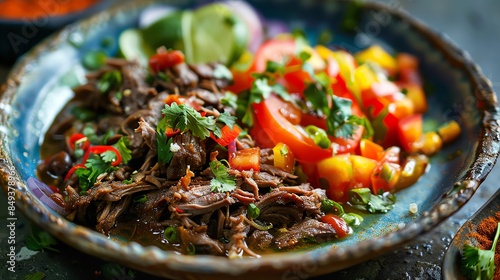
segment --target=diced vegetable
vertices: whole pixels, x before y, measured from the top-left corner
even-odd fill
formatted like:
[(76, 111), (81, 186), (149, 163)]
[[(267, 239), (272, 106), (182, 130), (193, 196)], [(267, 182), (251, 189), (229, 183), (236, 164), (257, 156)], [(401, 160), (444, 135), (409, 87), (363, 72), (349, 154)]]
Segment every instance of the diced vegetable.
[(179, 64), (183, 63), (185, 59), (184, 55), (181, 51), (175, 50), (168, 50), (170, 51), (159, 52), (151, 57), (149, 60), (149, 65), (151, 69), (154, 73), (165, 70), (165, 69), (170, 68), (178, 64)]
[(443, 143), (447, 143), (451, 142), (457, 138), (460, 134), (461, 133), (461, 129), (458, 123), (457, 122), (452, 120), (444, 124), (438, 128), (438, 132), (441, 138)]
[(327, 223), (331, 225), (335, 231), (338, 238), (342, 238), (348, 235), (350, 231), (350, 230), (346, 222), (341, 218), (340, 217), (333, 214), (328, 214), (326, 215), (321, 217), (321, 221), (325, 223)]
[(425, 172), (428, 165), (429, 161), (427, 157), (423, 155), (411, 155), (407, 158), (406, 158), (402, 165), (402, 171), (397, 183), (396, 182), (395, 189), (400, 190), (410, 186), (416, 183), (419, 179)]
[(398, 131), (399, 141), (404, 150), (408, 152), (412, 152), (417, 151), (420, 147), (419, 148), (421, 138), (423, 134), (423, 120), (422, 115), (418, 114), (401, 119), (398, 123)]
[(274, 162), (274, 166), (283, 170), (292, 174), (295, 166), (295, 159), (293, 153), (288, 147), (286, 144), (280, 142), (273, 148)]
[(257, 148), (251, 148), (237, 151), (233, 154), (229, 154), (229, 163), (232, 168), (242, 171), (245, 170), (249, 170), (260, 171), (260, 148), (256, 147)]
[(435, 154), (440, 150), (441, 150), (443, 142), (442, 141), (441, 137), (435, 132), (428, 132), (424, 134), (420, 150), (426, 155), (431, 156)]
[(363, 63), (371, 61), (376, 63), (385, 69), (390, 73), (395, 73), (398, 67), (396, 59), (385, 51), (383, 48), (378, 45), (374, 45), (366, 49), (357, 53), (355, 57), (358, 62)]
[(372, 159), (377, 161), (381, 158), (384, 151), (383, 147), (377, 144), (370, 140), (366, 139), (362, 139), (360, 143), (360, 148), (361, 156)]
[(211, 134), (211, 138), (215, 140), (218, 144), (222, 146), (226, 146), (231, 142), (235, 140), (240, 134), (242, 131), (240, 127), (234, 124), (232, 128), (230, 126), (226, 125), (221, 128), (221, 137), (216, 137), (212, 132)]
[(328, 188), (326, 191), (328, 197), (336, 201), (345, 201), (347, 198), (347, 192), (350, 188), (353, 178), (353, 169), (352, 164), (348, 156), (341, 155), (331, 157), (318, 162), (317, 166), (317, 170), (320, 180), (325, 179), (328, 183)]

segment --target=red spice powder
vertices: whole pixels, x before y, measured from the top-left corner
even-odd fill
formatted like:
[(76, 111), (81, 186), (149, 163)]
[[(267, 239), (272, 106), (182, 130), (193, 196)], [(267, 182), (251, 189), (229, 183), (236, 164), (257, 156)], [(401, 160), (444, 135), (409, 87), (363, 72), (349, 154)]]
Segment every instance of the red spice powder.
[[(480, 222), (475, 232), (472, 232), (470, 235), (471, 237), (476, 239), (478, 243), (478, 248), (485, 250), (489, 250), (491, 249), (497, 228), (498, 222), (500, 222), (500, 211), (491, 216), (484, 219)], [(500, 279), (500, 246), (497, 246), (495, 252), (495, 256), (494, 260), (495, 264), (495, 270), (494, 279)]]
[(0, 18), (15, 19), (22, 19), (33, 20), (39, 18), (58, 16), (83, 10), (98, 2), (100, 0), (46, 0), (42, 1), (38, 0), (2, 0), (0, 3)]

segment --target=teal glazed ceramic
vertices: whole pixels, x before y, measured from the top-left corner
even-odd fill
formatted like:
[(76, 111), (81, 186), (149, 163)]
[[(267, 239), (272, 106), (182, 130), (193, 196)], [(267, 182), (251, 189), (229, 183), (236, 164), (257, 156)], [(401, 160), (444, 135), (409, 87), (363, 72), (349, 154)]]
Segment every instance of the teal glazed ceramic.
[[(431, 159), (431, 169), (417, 184), (396, 194), (397, 202), (393, 210), (386, 214), (366, 216), (364, 223), (350, 237), (334, 242), (321, 244), (305, 250), (271, 254), (258, 258), (229, 259), (211, 256), (190, 256), (174, 254), (152, 246), (146, 247), (133, 242), (118, 241), (81, 226), (69, 222), (36, 199), (26, 186), (27, 179), (34, 176), (42, 137), (57, 113), (72, 96), (71, 87), (84, 81), (84, 71), (80, 61), (86, 52), (100, 47), (102, 40), (112, 38), (116, 42), (119, 32), (137, 25), (139, 12), (152, 3), (129, 3), (99, 14), (85, 21), (68, 27), (37, 46), (16, 64), (7, 82), (3, 87), (0, 102), (0, 158), (1, 182), (5, 190), (12, 184), (16, 198), (16, 207), (54, 236), (86, 253), (156, 275), (176, 279), (257, 279), (302, 279), (343, 269), (389, 251), (421, 234), (427, 232), (459, 209), (473, 194), (491, 170), (498, 156), (500, 143), (499, 112), (495, 95), (489, 82), (468, 55), (443, 35), (435, 32), (395, 7), (366, 3), (354, 5), (344, 1), (252, 1), (266, 19), (285, 21), (290, 27), (304, 29), (312, 43), (325, 28), (333, 32), (335, 44), (352, 51), (377, 43), (394, 52), (406, 52), (416, 55), (420, 61), (430, 109), (425, 118), (437, 120), (438, 124), (453, 119), (460, 123), (462, 130), (460, 138)], [(193, 2), (177, 0), (167, 3), (183, 7), (190, 6)], [(351, 31), (346, 31), (345, 14), (355, 14), (355, 20), (348, 22)], [(105, 49), (111, 56), (117, 53), (116, 43)], [(412, 215), (408, 209), (411, 203), (418, 204), (418, 212)]]

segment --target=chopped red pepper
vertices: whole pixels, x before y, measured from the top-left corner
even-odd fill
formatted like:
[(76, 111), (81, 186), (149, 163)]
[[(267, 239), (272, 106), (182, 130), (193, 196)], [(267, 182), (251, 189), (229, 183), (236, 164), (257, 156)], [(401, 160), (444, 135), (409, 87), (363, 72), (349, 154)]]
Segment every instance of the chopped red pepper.
[(84, 134), (80, 133), (74, 133), (69, 139), (69, 145), (73, 151), (74, 149), (75, 151), (75, 144), (80, 140), (85, 138), (85, 139), (81, 145), (81, 149), (85, 151), (90, 147), (90, 142)]
[(233, 141), (240, 135), (241, 131), (242, 131), (240, 127), (234, 124), (232, 129), (227, 125), (225, 125), (221, 130), (221, 137), (217, 137), (212, 133), (211, 132), (210, 137), (216, 141), (216, 142), (222, 146), (226, 146)]
[(179, 64), (183, 63), (185, 58), (183, 53), (181, 51), (175, 50), (168, 50), (170, 51), (162, 52), (158, 53), (152, 56), (149, 60), (149, 65), (151, 69), (154, 73), (161, 71)]
[(67, 173), (64, 179), (64, 181), (68, 180), (74, 173), (77, 169), (82, 168), (86, 168), (86, 167), (83, 163), (81, 164), (77, 164), (72, 167)]
[(100, 154), (105, 152), (110, 151), (114, 152), (116, 156), (116, 160), (111, 163), (112, 166), (116, 166), (120, 164), (122, 160), (121, 154), (120, 153), (117, 149), (112, 146), (108, 146), (102, 145), (104, 146), (93, 146), (88, 149), (84, 156), (83, 161), (84, 162), (86, 162), (88, 158), (91, 153), (96, 154)]
[(185, 212), (181, 209), (177, 207), (175, 207), (176, 212), (178, 213), (182, 213)]
[(169, 138), (174, 136), (180, 133), (180, 129), (176, 128), (178, 129), (173, 130), (172, 128), (168, 127), (167, 126), (165, 133), (168, 138), (169, 136)]

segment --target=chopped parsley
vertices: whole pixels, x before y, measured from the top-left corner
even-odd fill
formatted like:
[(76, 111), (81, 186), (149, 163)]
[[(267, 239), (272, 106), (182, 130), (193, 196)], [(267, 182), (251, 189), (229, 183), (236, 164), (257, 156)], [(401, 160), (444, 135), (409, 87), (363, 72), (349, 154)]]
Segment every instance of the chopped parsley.
[(112, 70), (114, 71), (109, 71), (103, 74), (103, 75), (97, 83), (96, 85), (98, 89), (102, 94), (107, 93), (112, 90), (119, 86), (122, 82), (122, 76), (121, 72), (117, 70)]
[(129, 144), (129, 138), (127, 137), (122, 136), (118, 141), (117, 143), (112, 146), (117, 149), (119, 152), (122, 158), (122, 161), (125, 165), (126, 164), (132, 159), (132, 154), (131, 156), (132, 151), (128, 148)]
[(98, 176), (104, 173), (108, 173), (117, 169), (117, 167), (114, 167), (110, 164), (116, 156), (113, 152), (109, 151), (113, 155), (113, 159), (107, 151), (99, 155), (94, 155), (88, 159), (84, 166), (87, 168), (78, 168), (75, 172), (79, 179), (79, 185), (81, 189), (81, 194), (85, 194), (87, 190), (93, 187), (96, 181)]
[(26, 246), (29, 250), (36, 251), (42, 251), (42, 253), (45, 249), (58, 252), (59, 251), (55, 249), (51, 246), (58, 244), (57, 240), (48, 233), (36, 227), (33, 227), (29, 235), (27, 235), (26, 240)]
[(165, 118), (162, 118), (159, 123), (156, 130), (157, 146), (157, 150), (158, 160), (159, 162), (164, 164), (169, 163), (173, 156), (173, 152), (170, 149), (170, 147), (173, 142), (172, 138), (168, 139), (166, 135), (167, 121)]
[(23, 277), (23, 280), (42, 280), (46, 277), (45, 273), (41, 272), (37, 272), (29, 274), (28, 274)]
[(349, 193), (349, 204), (355, 208), (361, 210), (367, 211), (371, 213), (386, 213), (392, 209), (396, 201), (396, 197), (392, 194), (386, 193), (375, 195), (371, 193), (370, 189), (366, 188), (360, 188), (356, 189), (352, 189)]
[(233, 76), (231, 72), (225, 65), (221, 64), (217, 64), (217, 65), (214, 69), (213, 74), (214, 78), (219, 79), (233, 80)]
[(235, 178), (228, 174), (226, 164), (229, 165), (229, 163), (225, 160), (220, 161), (216, 160), (211, 162), (210, 163), (210, 167), (215, 177), (210, 182), (212, 192), (229, 192), (235, 189), (236, 185)]

